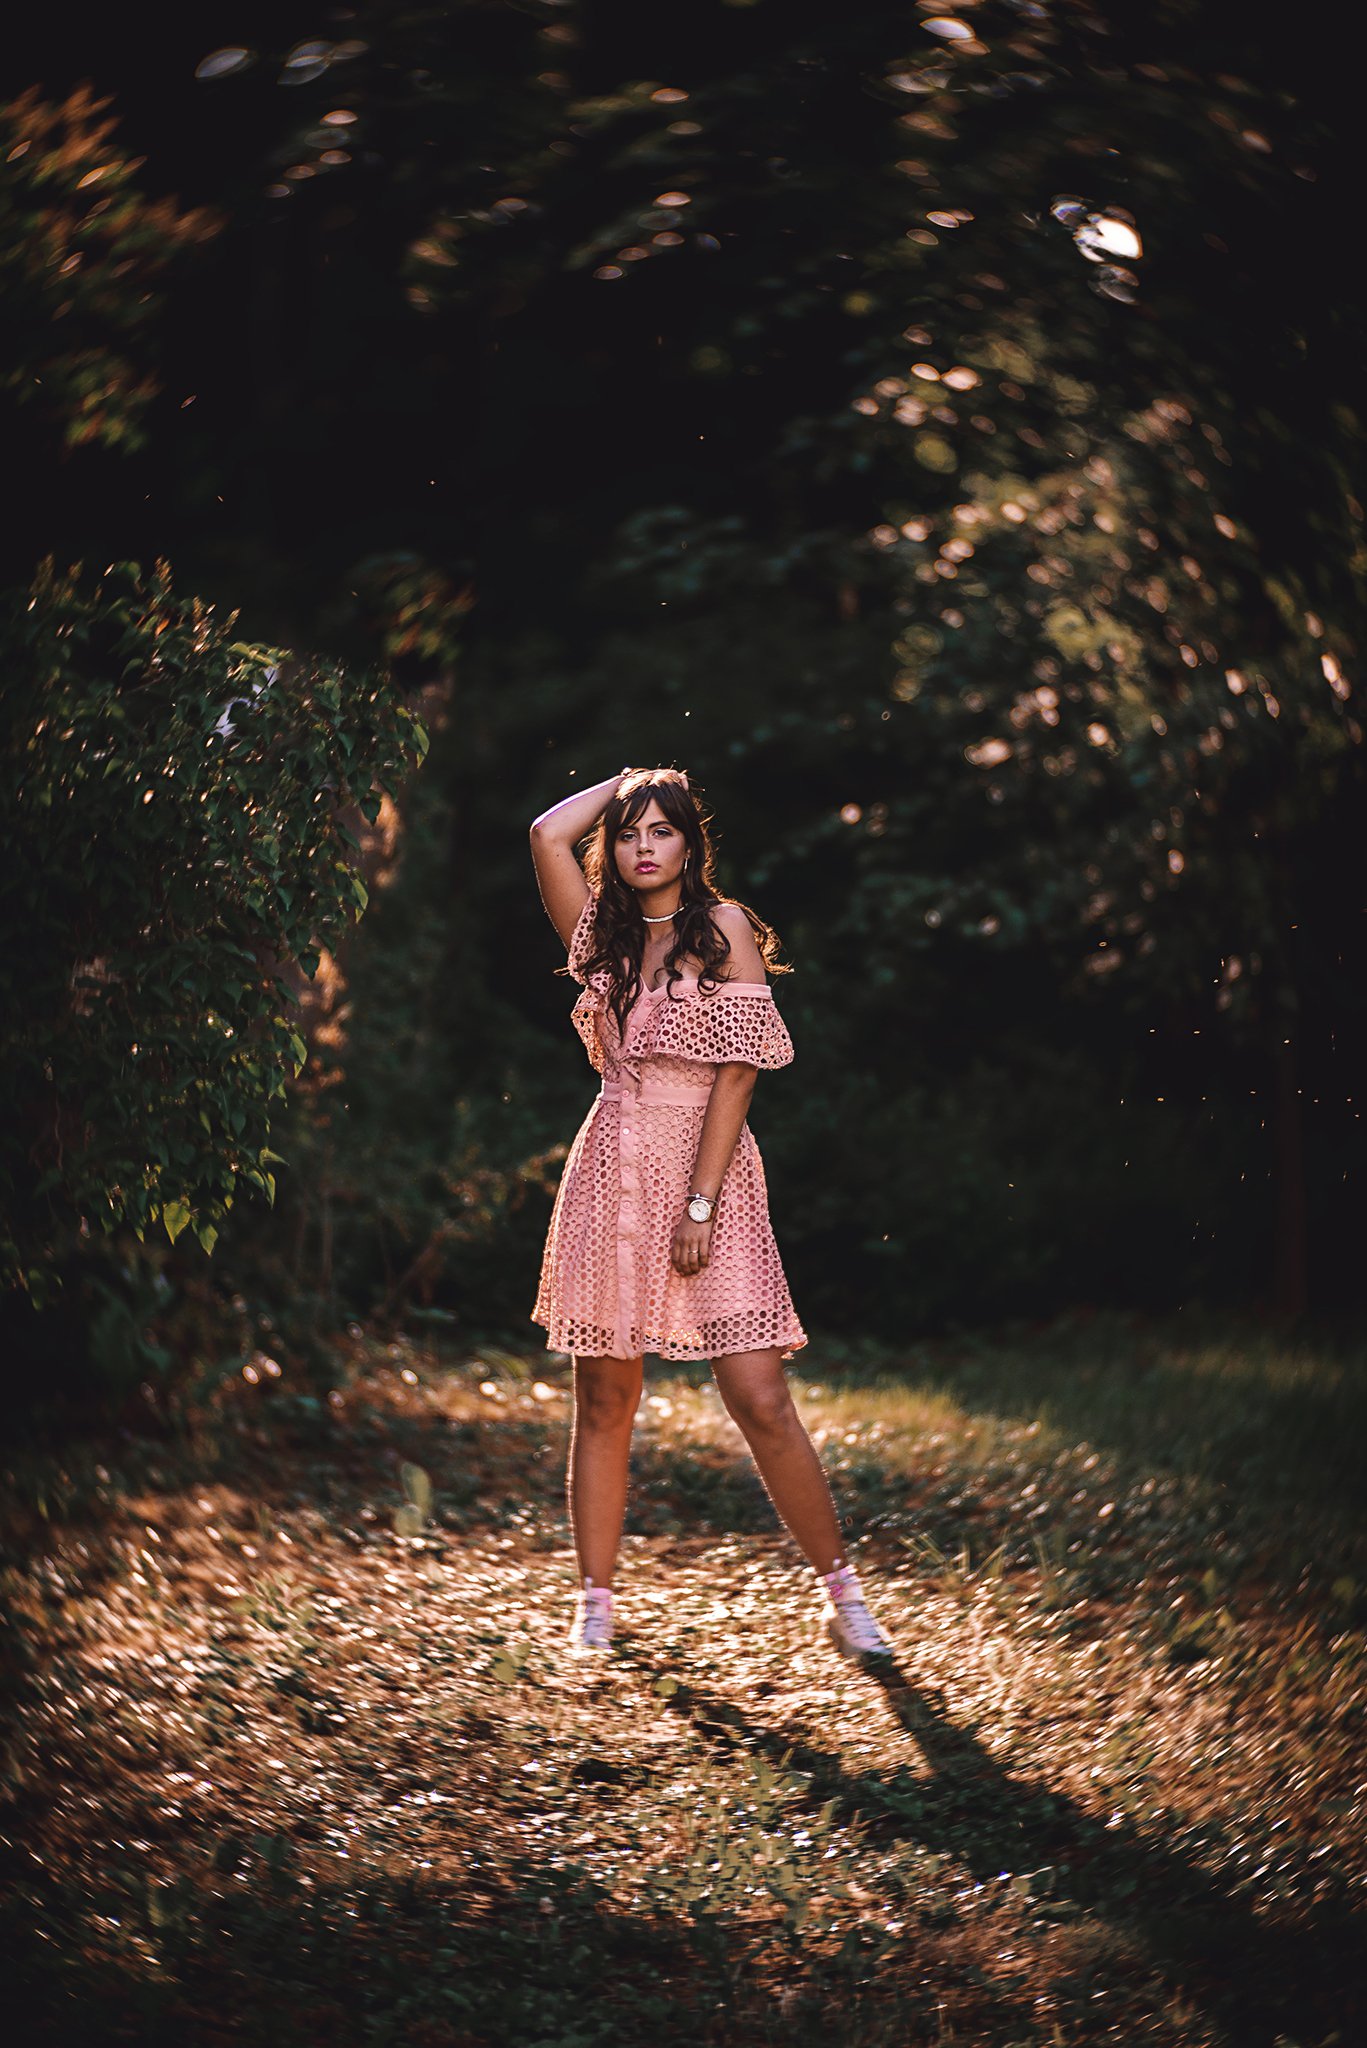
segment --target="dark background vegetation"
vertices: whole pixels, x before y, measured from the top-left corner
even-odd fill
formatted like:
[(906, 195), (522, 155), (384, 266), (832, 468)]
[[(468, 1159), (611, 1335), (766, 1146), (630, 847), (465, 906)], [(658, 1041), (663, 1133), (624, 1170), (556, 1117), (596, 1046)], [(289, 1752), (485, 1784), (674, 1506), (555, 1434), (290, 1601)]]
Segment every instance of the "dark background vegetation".
[[(11, 1342), (53, 1384), (152, 1388), (236, 1365), (260, 1343), (305, 1361), (350, 1317), (522, 1338), (559, 1159), (590, 1094), (525, 846), (534, 813), (625, 762), (677, 761), (703, 789), (721, 832), (723, 885), (774, 922), (798, 971), (778, 988), (799, 1057), (755, 1099), (777, 1230), (809, 1326), (889, 1337), (1101, 1305), (1346, 1319), (1358, 1304), (1364, 1013), (1359, 302), (1343, 284), (1344, 230), (1359, 205), (1346, 74), (1316, 26), (1215, 7), (1041, 4), (960, 6), (956, 42), (905, 5), (696, 4), (685, 10), (528, 4), (237, 8), (28, 20), (12, 45), (1, 165), (8, 456), (5, 967), (13, 1117), (4, 1158)], [(291, 652), (269, 744), (239, 718), (240, 860), (262, 883), (166, 909), (166, 877), (212, 864), (191, 800), (163, 827), (78, 794), (63, 722), (111, 687), (114, 640), (70, 636), (114, 607), (106, 564), (159, 562), (249, 650)], [(116, 753), (132, 780), (164, 772), (168, 730), (217, 719), (240, 681), (189, 647), (169, 684), (153, 658), (169, 599), (147, 580), (131, 621)], [(207, 997), (184, 968), (181, 1025), (212, 1000), (266, 1048), (256, 1070), (178, 1063), (169, 1024), (153, 1085), (129, 1090), (113, 1160), (97, 1105), (167, 1004), (150, 934), (218, 971), (220, 941), (246, 961)], [(307, 820), (324, 793), (364, 881), (318, 870)], [(43, 558), (86, 567), (84, 594), (32, 617), (27, 594)], [(277, 1017), (298, 993), (310, 1057), (282, 1105)], [(38, 788), (76, 828), (25, 862)], [(120, 900), (120, 955), (87, 918), (93, 875)], [(225, 1187), (272, 1179), (276, 1199), (213, 1208)], [(433, 737), (425, 766), (403, 737), (416, 710)], [(210, 53), (238, 46), (244, 60), (196, 77)]]

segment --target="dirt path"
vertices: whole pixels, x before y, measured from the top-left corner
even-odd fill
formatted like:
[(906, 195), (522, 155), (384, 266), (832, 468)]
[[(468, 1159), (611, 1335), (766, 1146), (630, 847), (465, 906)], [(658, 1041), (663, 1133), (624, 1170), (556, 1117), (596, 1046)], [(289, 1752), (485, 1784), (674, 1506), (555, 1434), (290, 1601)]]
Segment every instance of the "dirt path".
[(913, 1380), (800, 1386), (898, 1663), (883, 1675), (847, 1667), (820, 1638), (809, 1577), (781, 1533), (710, 1386), (660, 1375), (642, 1407), (615, 1656), (603, 1670), (566, 1661), (561, 1648), (573, 1582), (560, 1496), (568, 1400), (546, 1360), (446, 1363), (398, 1349), (358, 1352), (331, 1409), (241, 1385), (192, 1440), (52, 1467), (41, 1507), (11, 1529), (3, 1581), (12, 1627), (4, 1841), (7, 1944), (19, 1954), (26, 2042), (301, 2041), (561, 2048), (639, 2042), (1331, 2044), (1363, 2039), (1361, 1952), (1363, 1626), (1287, 1581), (1275, 1535), (1221, 1491), (1019, 1417), (987, 1416)]

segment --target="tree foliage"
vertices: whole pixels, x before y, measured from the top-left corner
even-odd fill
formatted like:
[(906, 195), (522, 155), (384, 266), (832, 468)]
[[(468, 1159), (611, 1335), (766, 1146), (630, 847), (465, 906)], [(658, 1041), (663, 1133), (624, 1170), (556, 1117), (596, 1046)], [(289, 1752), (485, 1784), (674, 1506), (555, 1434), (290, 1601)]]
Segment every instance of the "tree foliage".
[(142, 165), (116, 143), (117, 116), (106, 113), (113, 101), (84, 85), (56, 103), (31, 86), (0, 110), (0, 284), (6, 344), (0, 387), (23, 405), (37, 408), (68, 450), (94, 446), (127, 451), (146, 445), (146, 412), (161, 386), (150, 354), (170, 278), (190, 254), (222, 229), (223, 215), (208, 207), (180, 211), (172, 201), (148, 199), (136, 176)]
[(373, 818), (384, 790), (426, 743), (395, 687), (379, 676), (234, 640), (234, 619), (173, 591), (169, 567), (116, 563), (96, 578), (44, 564), (25, 603), (11, 602), (3, 626), (6, 672), (0, 769), (0, 1011), (4, 1024), (3, 1200), (5, 1276), (42, 1300), (61, 1252), (80, 1234), (159, 1225), (172, 1241), (190, 1227), (208, 1250), (242, 1187), (274, 1197), (271, 1112), (305, 1057), (283, 971), (296, 961), (307, 974), (365, 908), (366, 892), (353, 867), (348, 805)]
[[(1340, 256), (1323, 198), (1344, 172), (1331, 77), (1294, 35), (1273, 50), (1217, 8), (1000, 0), (933, 14), (885, 4), (699, 7), (684, 28), (618, 4), (422, 10), (389, 0), (346, 42), (296, 7), (264, 43), (173, 82), (204, 111), (200, 186), (233, 197), (233, 232), (205, 243), (206, 291), (173, 297), (171, 368), (194, 405), (158, 414), (160, 438), (95, 530), (150, 532), (188, 580), (272, 621), (256, 638), (360, 650), (455, 692), (382, 915), (340, 962), (324, 1062), (291, 1106), (292, 1243), (330, 1298), (514, 1318), (535, 1255), (547, 1169), (580, 1101), (551, 973), (556, 952), (535, 911), (520, 820), (625, 758), (683, 760), (724, 821), (723, 881), (775, 920), (800, 971), (785, 990), (804, 1064), (762, 1126), (777, 1216), (817, 1317), (909, 1323), (1098, 1295), (1179, 1301), (1189, 1289), (1249, 1293), (1276, 1252), (1282, 1305), (1304, 1299), (1307, 1240), (1327, 1265), (1346, 1249), (1339, 1204), (1358, 1088), (1361, 824), (1360, 312), (1325, 284)], [(250, 306), (250, 351), (220, 307)]]

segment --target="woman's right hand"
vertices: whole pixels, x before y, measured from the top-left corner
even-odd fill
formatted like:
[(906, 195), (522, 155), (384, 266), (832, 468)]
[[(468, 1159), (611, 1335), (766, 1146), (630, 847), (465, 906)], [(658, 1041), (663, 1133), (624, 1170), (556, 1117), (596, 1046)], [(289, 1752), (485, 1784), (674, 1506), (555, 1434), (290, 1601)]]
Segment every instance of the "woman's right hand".
[[(677, 772), (685, 789), (689, 788), (689, 779), (686, 771), (680, 769)], [(618, 785), (629, 774), (635, 771), (629, 766), (624, 768), (619, 772)]]

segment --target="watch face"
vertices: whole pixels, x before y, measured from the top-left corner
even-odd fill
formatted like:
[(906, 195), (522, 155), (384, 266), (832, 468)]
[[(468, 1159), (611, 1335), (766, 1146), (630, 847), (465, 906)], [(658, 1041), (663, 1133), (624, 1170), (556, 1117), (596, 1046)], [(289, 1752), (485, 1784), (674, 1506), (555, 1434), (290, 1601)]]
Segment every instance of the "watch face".
[(710, 1213), (709, 1205), (702, 1201), (694, 1201), (689, 1204), (689, 1213), (693, 1220), (703, 1222), (708, 1220)]

